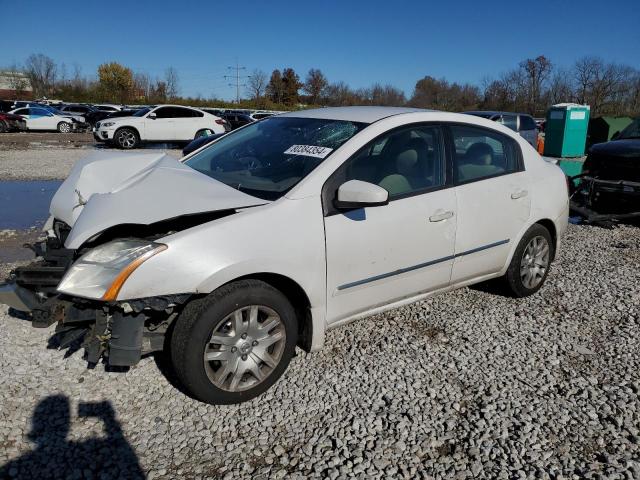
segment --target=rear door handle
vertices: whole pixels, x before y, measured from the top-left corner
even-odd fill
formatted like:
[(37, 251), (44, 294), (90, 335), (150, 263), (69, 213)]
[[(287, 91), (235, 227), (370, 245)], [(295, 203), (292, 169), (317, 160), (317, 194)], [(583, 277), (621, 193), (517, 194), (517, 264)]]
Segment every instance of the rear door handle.
[(527, 196), (528, 192), (527, 190), (519, 190), (517, 191), (512, 193), (511, 195), (511, 199), (519, 199), (524, 197)]
[(441, 211), (441, 210), (429, 217), (430, 222), (438, 222), (446, 220), (453, 217), (455, 212), (451, 211)]

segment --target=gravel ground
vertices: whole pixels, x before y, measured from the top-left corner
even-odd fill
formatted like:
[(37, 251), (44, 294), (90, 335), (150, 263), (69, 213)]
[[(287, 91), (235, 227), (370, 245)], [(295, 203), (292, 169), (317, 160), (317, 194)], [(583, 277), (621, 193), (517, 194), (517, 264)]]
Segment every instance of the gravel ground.
[[(101, 144), (96, 144), (90, 134), (86, 133), (67, 134), (53, 133), (32, 133), (10, 133), (0, 134), (0, 180), (38, 180), (65, 179), (76, 161), (82, 158), (95, 149), (110, 149)], [(178, 158), (182, 157), (181, 146), (169, 144), (152, 144), (134, 152), (144, 152), (151, 149), (164, 151)]]
[(562, 251), (544, 288), (535, 296), (518, 300), (501, 297), (479, 289), (464, 289), (330, 331), (323, 352), (309, 355), (300, 352), (282, 379), (270, 391), (248, 403), (231, 406), (208, 406), (184, 396), (161, 374), (162, 358), (148, 358), (126, 373), (105, 372), (102, 367), (87, 371), (78, 351), (65, 360), (64, 352), (44, 348), (51, 331), (35, 329), (0, 306), (0, 461), (0, 477), (19, 473), (25, 478), (44, 478), (43, 473), (69, 478), (100, 478), (286, 478), (497, 478), (599, 478), (640, 479), (640, 275), (640, 228), (622, 227), (613, 230), (570, 225)]

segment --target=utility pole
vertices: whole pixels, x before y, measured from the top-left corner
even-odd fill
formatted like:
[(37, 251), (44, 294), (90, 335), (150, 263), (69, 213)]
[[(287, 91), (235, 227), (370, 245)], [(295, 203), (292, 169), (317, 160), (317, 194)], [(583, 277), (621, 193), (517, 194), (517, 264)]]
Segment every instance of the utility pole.
[(240, 98), (240, 87), (246, 87), (246, 84), (242, 83), (241, 85), (241, 79), (250, 78), (250, 76), (246, 75), (240, 75), (240, 70), (246, 70), (246, 67), (242, 66), (239, 66), (237, 59), (236, 61), (236, 65), (227, 67), (230, 71), (235, 69), (235, 75), (225, 75), (224, 79), (234, 79), (236, 83), (229, 83), (229, 86), (236, 86), (236, 103), (239, 104)]

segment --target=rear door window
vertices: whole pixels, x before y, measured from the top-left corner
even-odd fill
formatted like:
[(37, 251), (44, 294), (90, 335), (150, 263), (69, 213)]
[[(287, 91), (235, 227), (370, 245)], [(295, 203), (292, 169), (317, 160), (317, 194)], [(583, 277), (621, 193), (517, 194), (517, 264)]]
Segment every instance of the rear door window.
[(518, 171), (520, 163), (516, 142), (510, 138), (497, 132), (486, 129), (474, 127), (454, 125), (451, 130), (455, 147), (454, 162), (454, 173), (457, 183), (464, 183)]

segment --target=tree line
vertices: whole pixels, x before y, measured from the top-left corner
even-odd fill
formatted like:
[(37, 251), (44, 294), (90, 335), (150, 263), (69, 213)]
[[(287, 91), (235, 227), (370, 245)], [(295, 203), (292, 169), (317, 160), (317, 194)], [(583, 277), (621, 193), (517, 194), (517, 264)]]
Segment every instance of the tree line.
[[(592, 115), (640, 115), (640, 71), (630, 66), (606, 61), (599, 57), (589, 56), (581, 58), (569, 67), (555, 65), (543, 55), (534, 58), (525, 59), (514, 68), (496, 77), (487, 77), (479, 84), (450, 82), (445, 78), (435, 78), (428, 75), (418, 80), (410, 97), (394, 85), (374, 83), (370, 87), (355, 89), (341, 81), (330, 81), (320, 69), (311, 68), (303, 78), (291, 67), (273, 70), (270, 75), (260, 70), (253, 70), (247, 81), (245, 97), (239, 106), (246, 108), (293, 109), (308, 106), (378, 105), (387, 106), (408, 106), (449, 111), (461, 111), (478, 109), (526, 112), (536, 116), (543, 116), (549, 106), (562, 102), (572, 102), (591, 105)], [(189, 97), (180, 96), (179, 72), (174, 68), (169, 66), (161, 78), (153, 78), (115, 62), (99, 65), (96, 77), (85, 76), (77, 65), (70, 73), (65, 65), (57, 65), (54, 60), (44, 54), (31, 54), (22, 67), (12, 65), (8, 71), (23, 72), (28, 77), (36, 97), (60, 98), (73, 102), (106, 102), (148, 104), (172, 102), (190, 105), (230, 106), (235, 104), (215, 98)], [(15, 90), (26, 89), (23, 76), (15, 76)]]

